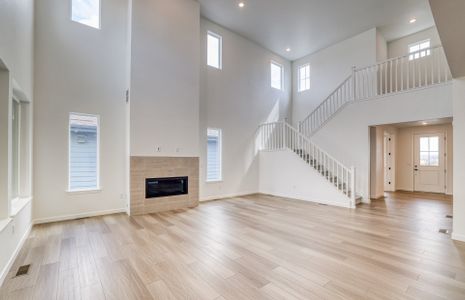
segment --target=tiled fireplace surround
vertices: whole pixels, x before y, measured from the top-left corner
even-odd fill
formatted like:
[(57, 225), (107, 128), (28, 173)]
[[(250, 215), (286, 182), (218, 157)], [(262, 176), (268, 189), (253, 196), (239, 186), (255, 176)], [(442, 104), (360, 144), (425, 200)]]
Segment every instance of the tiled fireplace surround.
[[(199, 202), (199, 157), (148, 157), (132, 156), (130, 163), (131, 165), (130, 170), (130, 192), (131, 196), (130, 205), (130, 215), (138, 215), (179, 209), (196, 207)], [(175, 196), (147, 199), (145, 199), (145, 178), (183, 177), (181, 176), (188, 176), (188, 194)]]

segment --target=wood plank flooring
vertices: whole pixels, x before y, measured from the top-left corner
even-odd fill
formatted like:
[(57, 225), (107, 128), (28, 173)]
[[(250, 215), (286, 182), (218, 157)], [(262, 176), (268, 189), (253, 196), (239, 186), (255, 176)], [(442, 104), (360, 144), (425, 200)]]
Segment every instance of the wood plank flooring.
[[(445, 217), (452, 212), (450, 197), (426, 194), (392, 193), (384, 200), (377, 200), (369, 205), (364, 204), (353, 210), (262, 195), (249, 196), (205, 203), (194, 209), (132, 217), (120, 214), (35, 226), (0, 291), (0, 299), (259, 299), (465, 299), (465, 244), (451, 241), (448, 235), (437, 233), (440, 228), (451, 229), (451, 219)], [(18, 266), (31, 263), (29, 275), (13, 278)]]

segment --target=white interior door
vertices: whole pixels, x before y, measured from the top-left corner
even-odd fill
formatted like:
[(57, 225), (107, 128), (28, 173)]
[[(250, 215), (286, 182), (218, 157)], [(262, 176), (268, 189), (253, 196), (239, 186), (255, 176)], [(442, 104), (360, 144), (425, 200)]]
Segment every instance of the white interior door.
[(393, 147), (392, 136), (389, 134), (385, 134), (384, 139), (384, 190), (387, 191), (395, 191), (394, 183), (393, 168), (394, 163), (393, 154)]
[(436, 133), (434, 134), (423, 134), (415, 135), (414, 160), (414, 190), (417, 191), (426, 192), (445, 193), (445, 172), (444, 149), (444, 133)]

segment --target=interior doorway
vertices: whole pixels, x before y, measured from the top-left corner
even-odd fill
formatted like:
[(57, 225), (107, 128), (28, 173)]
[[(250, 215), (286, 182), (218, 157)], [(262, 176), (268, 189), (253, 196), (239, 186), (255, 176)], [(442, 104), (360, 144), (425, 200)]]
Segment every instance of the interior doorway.
[(436, 193), (452, 195), (453, 187), (453, 152), (452, 118), (443, 119), (422, 121), (374, 126), (370, 128), (370, 198), (375, 199), (384, 197), (386, 192), (394, 192), (399, 191)]

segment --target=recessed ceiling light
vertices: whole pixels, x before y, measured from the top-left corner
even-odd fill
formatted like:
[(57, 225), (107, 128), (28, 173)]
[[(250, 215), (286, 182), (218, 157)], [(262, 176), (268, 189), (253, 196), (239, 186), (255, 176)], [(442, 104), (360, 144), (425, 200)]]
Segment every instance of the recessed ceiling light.
[(238, 6), (241, 8), (245, 7), (245, 3), (243, 2), (239, 2)]
[(286, 48), (286, 52), (291, 52), (291, 48)]
[(409, 23), (412, 24), (416, 22), (418, 20), (414, 17), (410, 19)]

